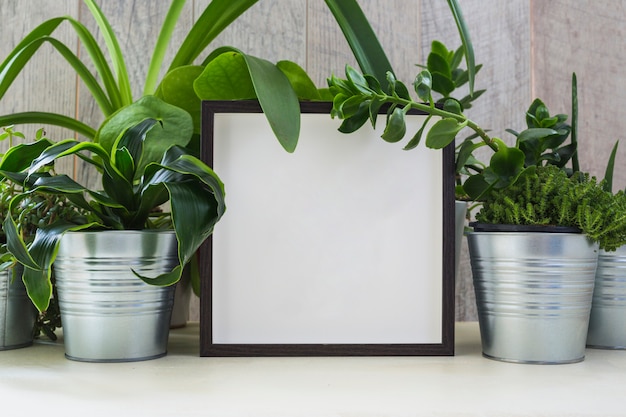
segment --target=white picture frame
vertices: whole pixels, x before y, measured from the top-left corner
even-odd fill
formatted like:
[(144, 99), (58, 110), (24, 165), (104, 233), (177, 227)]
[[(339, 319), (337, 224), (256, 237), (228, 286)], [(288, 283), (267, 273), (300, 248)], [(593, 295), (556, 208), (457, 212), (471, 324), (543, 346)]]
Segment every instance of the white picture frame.
[[(338, 132), (340, 120), (330, 118), (331, 103), (302, 103), (301, 131), (297, 149), (291, 154), (281, 149), (257, 101), (213, 102), (203, 102), (202, 156), (225, 182), (227, 210), (208, 244), (200, 252), (202, 278), (201, 297), (201, 356), (432, 355), (451, 355), (454, 351), (454, 171), (453, 148), (403, 151), (401, 145), (385, 143), (380, 137), (385, 115), (381, 114), (376, 131), (367, 125), (351, 135)], [(407, 115), (408, 132), (416, 132), (426, 118), (425, 114)]]

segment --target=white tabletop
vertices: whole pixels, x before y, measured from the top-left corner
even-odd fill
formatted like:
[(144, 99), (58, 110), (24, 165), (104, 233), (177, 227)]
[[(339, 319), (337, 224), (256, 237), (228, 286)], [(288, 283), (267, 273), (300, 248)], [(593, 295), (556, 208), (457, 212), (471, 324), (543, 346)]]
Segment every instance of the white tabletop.
[(626, 351), (587, 350), (585, 359), (582, 363), (563, 365), (525, 365), (505, 363), (482, 358), (477, 323), (456, 323), (456, 353), (455, 357), (203, 358), (199, 357), (199, 327), (193, 322), (185, 328), (171, 332), (168, 356), (145, 362), (99, 364), (76, 362), (65, 359), (62, 343), (36, 342), (33, 347), (0, 352), (0, 416), (42, 415), (65, 416), (173, 416), (258, 416), (363, 417), (398, 416), (481, 416), (485, 417), (532, 416), (626, 416)]

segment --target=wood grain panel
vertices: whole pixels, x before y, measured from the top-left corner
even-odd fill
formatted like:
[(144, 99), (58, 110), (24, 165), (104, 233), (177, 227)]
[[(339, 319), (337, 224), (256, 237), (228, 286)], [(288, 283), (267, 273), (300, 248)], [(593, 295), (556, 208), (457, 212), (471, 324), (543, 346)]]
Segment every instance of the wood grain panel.
[[(512, 143), (514, 138), (505, 132), (506, 128), (522, 129), (524, 122), (524, 113), (531, 102), (530, 73), (530, 14), (527, 0), (517, 0), (505, 2), (497, 0), (460, 0), (475, 51), (476, 64), (485, 64), (478, 74), (476, 80), (476, 89), (483, 89), (487, 90), (466, 113), (481, 126), (491, 130), (491, 134)], [(446, 2), (435, 0), (423, 0), (421, 9), (422, 57), (427, 57), (432, 39), (443, 41), (450, 49), (457, 49), (461, 44)], [(462, 254), (456, 286), (456, 317), (458, 321), (477, 320), (471, 269), (465, 238), (462, 244)], [(485, 149), (477, 155), (487, 161), (491, 153)], [(461, 132), (459, 139), (466, 136)], [(462, 93), (468, 93), (465, 88)]]
[[(575, 3), (563, 0), (556, 0), (550, 2), (532, 1), (533, 25), (533, 70), (534, 92), (542, 98), (554, 112), (570, 113), (570, 81), (572, 72), (577, 73), (579, 102), (579, 157), (582, 169), (602, 178), (610, 151), (616, 140), (625, 138), (626, 120), (621, 113), (626, 106), (626, 55), (624, 51), (624, 40), (626, 36), (626, 3), (607, 0), (581, 0)], [(626, 171), (619, 169), (626, 161), (626, 143), (622, 143), (618, 152), (615, 176), (614, 191), (626, 187)]]
[[(387, 55), (398, 78), (410, 84), (415, 76), (415, 65), (418, 61), (420, 51), (418, 18), (419, 14), (419, 2), (412, 0), (391, 0), (383, 2), (374, 0), (363, 0), (359, 2)], [(358, 68), (356, 61), (339, 27), (323, 1), (308, 1), (307, 70), (315, 82), (320, 86), (326, 86), (326, 80), (332, 73), (343, 78), (346, 64)]]

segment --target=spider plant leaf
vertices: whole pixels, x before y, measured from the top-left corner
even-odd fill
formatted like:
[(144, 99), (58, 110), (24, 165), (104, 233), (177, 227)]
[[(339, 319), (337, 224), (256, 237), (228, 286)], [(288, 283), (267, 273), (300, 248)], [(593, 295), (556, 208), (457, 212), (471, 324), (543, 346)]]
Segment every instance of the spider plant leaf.
[(341, 29), (360, 67), (362, 73), (374, 76), (381, 84), (384, 91), (388, 91), (389, 86), (386, 76), (386, 72), (393, 72), (392, 67), (380, 43), (358, 3), (356, 0), (324, 0), (332, 13)]
[(109, 56), (113, 64), (117, 78), (118, 89), (122, 98), (124, 104), (128, 104), (133, 102), (129, 78), (123, 54), (120, 47), (115, 34), (105, 16), (97, 5), (94, 0), (83, 0), (90, 10), (92, 15), (96, 21), (103, 36), (109, 52)]
[(153, 52), (149, 65), (144, 86), (144, 95), (151, 95), (155, 94), (159, 73), (162, 67), (163, 61), (176, 24), (186, 0), (172, 0), (170, 7), (161, 27)]
[(236, 19), (259, 0), (212, 0), (194, 24), (178, 50), (169, 67), (168, 72), (175, 68), (185, 65), (192, 65), (194, 61), (218, 35)]
[(460, 7), (457, 0), (448, 0), (448, 4), (456, 23), (464, 51), (468, 75), (470, 95), (473, 95), (474, 89), (476, 69), (474, 52), (467, 25), (465, 21)]
[(61, 114), (46, 112), (28, 111), (30, 112), (19, 112), (0, 116), (0, 125), (3, 126), (33, 123), (40, 124), (48, 124), (58, 126), (69, 129), (82, 135), (89, 139), (93, 139), (97, 132), (91, 127), (73, 118)]

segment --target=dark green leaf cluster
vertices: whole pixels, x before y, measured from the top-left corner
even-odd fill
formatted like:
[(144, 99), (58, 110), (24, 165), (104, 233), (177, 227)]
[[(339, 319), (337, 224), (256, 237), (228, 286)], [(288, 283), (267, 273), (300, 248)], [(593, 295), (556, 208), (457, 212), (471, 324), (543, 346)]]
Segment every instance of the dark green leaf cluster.
[(478, 222), (492, 224), (562, 226), (578, 228), (592, 240), (599, 242), (601, 249), (614, 250), (626, 242), (626, 197), (622, 191), (616, 195), (605, 190), (602, 183), (586, 174), (581, 174), (570, 177), (561, 169), (553, 165), (530, 167), (516, 182), (501, 190), (491, 190), (486, 197), (482, 207), (475, 217)]
[[(432, 76), (432, 91), (439, 93), (441, 96), (437, 103), (444, 104), (448, 98), (453, 98), (452, 93), (468, 83), (469, 79), (469, 71), (459, 66), (463, 60), (465, 48), (462, 46), (455, 50), (450, 50), (441, 42), (436, 40), (431, 43), (431, 48), (427, 60), (426, 68)], [(481, 96), (486, 90), (475, 90), (472, 94), (468, 94), (459, 99), (454, 98), (458, 103), (462, 109), (468, 109), (472, 107), (472, 102)], [(475, 65), (475, 73), (478, 73), (483, 64)]]
[[(535, 99), (526, 112), (526, 123), (528, 128), (519, 133), (511, 129), (506, 130), (516, 136), (516, 142), (514, 146), (510, 147), (500, 140), (494, 137), (493, 142), (497, 145), (488, 165), (482, 165), (476, 162), (472, 152), (485, 145), (484, 139), (481, 143), (475, 141), (476, 137), (469, 137), (459, 145), (457, 155), (457, 172), (462, 172), (469, 175), (462, 187), (463, 193), (473, 201), (481, 201), (490, 190), (504, 188), (517, 181), (518, 176), (522, 175), (527, 168), (539, 166), (552, 165), (564, 170), (571, 176), (578, 168), (576, 128), (566, 123), (568, 116), (564, 114), (551, 115), (547, 107), (540, 99)], [(576, 115), (577, 93), (576, 78), (574, 73), (572, 80), (572, 112)], [(470, 167), (474, 172), (468, 170), (462, 171), (462, 167)], [(566, 167), (569, 161), (572, 165), (571, 170)], [(569, 137), (571, 142), (565, 144)]]
[[(179, 280), (183, 268), (210, 234), (225, 210), (223, 184), (211, 168), (179, 146), (171, 146), (161, 155), (153, 155), (145, 151), (144, 142), (149, 131), (162, 125), (156, 120), (148, 118), (122, 130), (109, 151), (100, 144), (69, 139), (55, 143), (42, 141), (9, 150), (0, 163), (0, 172), (25, 190), (11, 199), (3, 227), (7, 240), (7, 248), (24, 267), (23, 279), (30, 297), (40, 311), (46, 311), (52, 291), (51, 269), (60, 239), (65, 232), (89, 229), (137, 230), (161, 227), (161, 223), (155, 223), (152, 218), (156, 209), (166, 202), (170, 202), (171, 212), (164, 215), (170, 228), (174, 229), (178, 243), (179, 264), (171, 271), (153, 278), (138, 276), (145, 281), (157, 285), (171, 285)], [(56, 210), (66, 210), (63, 205), (45, 213), (55, 218), (48, 224), (38, 223), (34, 239), (30, 242), (22, 235), (24, 212), (19, 210), (19, 205), (37, 207), (40, 196), (64, 199), (84, 217), (72, 218), (57, 215)], [(55, 175), (46, 169), (59, 158), (77, 156), (98, 169), (101, 181), (97, 189), (88, 188), (65, 175)], [(37, 212), (37, 216), (42, 216), (44, 212)]]
[(568, 116), (564, 114), (558, 114), (552, 117), (547, 107), (540, 99), (535, 99), (527, 111), (526, 116), (527, 129), (519, 133), (509, 129), (508, 131), (517, 137), (517, 147), (525, 153), (525, 166), (539, 165), (544, 164), (551, 164), (563, 168), (574, 155), (576, 151), (576, 143), (571, 143), (563, 145), (568, 138), (573, 128), (567, 122)]
[(392, 143), (398, 142), (404, 138), (407, 132), (406, 123), (406, 116), (413, 108), (428, 115), (421, 127), (411, 138), (403, 149), (408, 150), (417, 147), (421, 141), (427, 125), (433, 116), (441, 118), (431, 126), (426, 135), (426, 147), (440, 149), (453, 142), (459, 131), (468, 126), (477, 131), (483, 133), (478, 126), (472, 123), (463, 114), (459, 102), (453, 99), (446, 100), (443, 106), (437, 106), (432, 97), (432, 74), (427, 70), (420, 71), (413, 84), (414, 91), (423, 102), (417, 102), (413, 100), (406, 85), (397, 79), (391, 72), (387, 72), (388, 91), (384, 91), (377, 79), (369, 75), (364, 75), (354, 68), (346, 66), (346, 79), (341, 79), (334, 76), (328, 79), (329, 89), (334, 98), (331, 116), (344, 119), (339, 129), (342, 133), (351, 133), (359, 129), (369, 120), (375, 129), (380, 110), (385, 106), (386, 110), (386, 123), (382, 138), (386, 141)]

